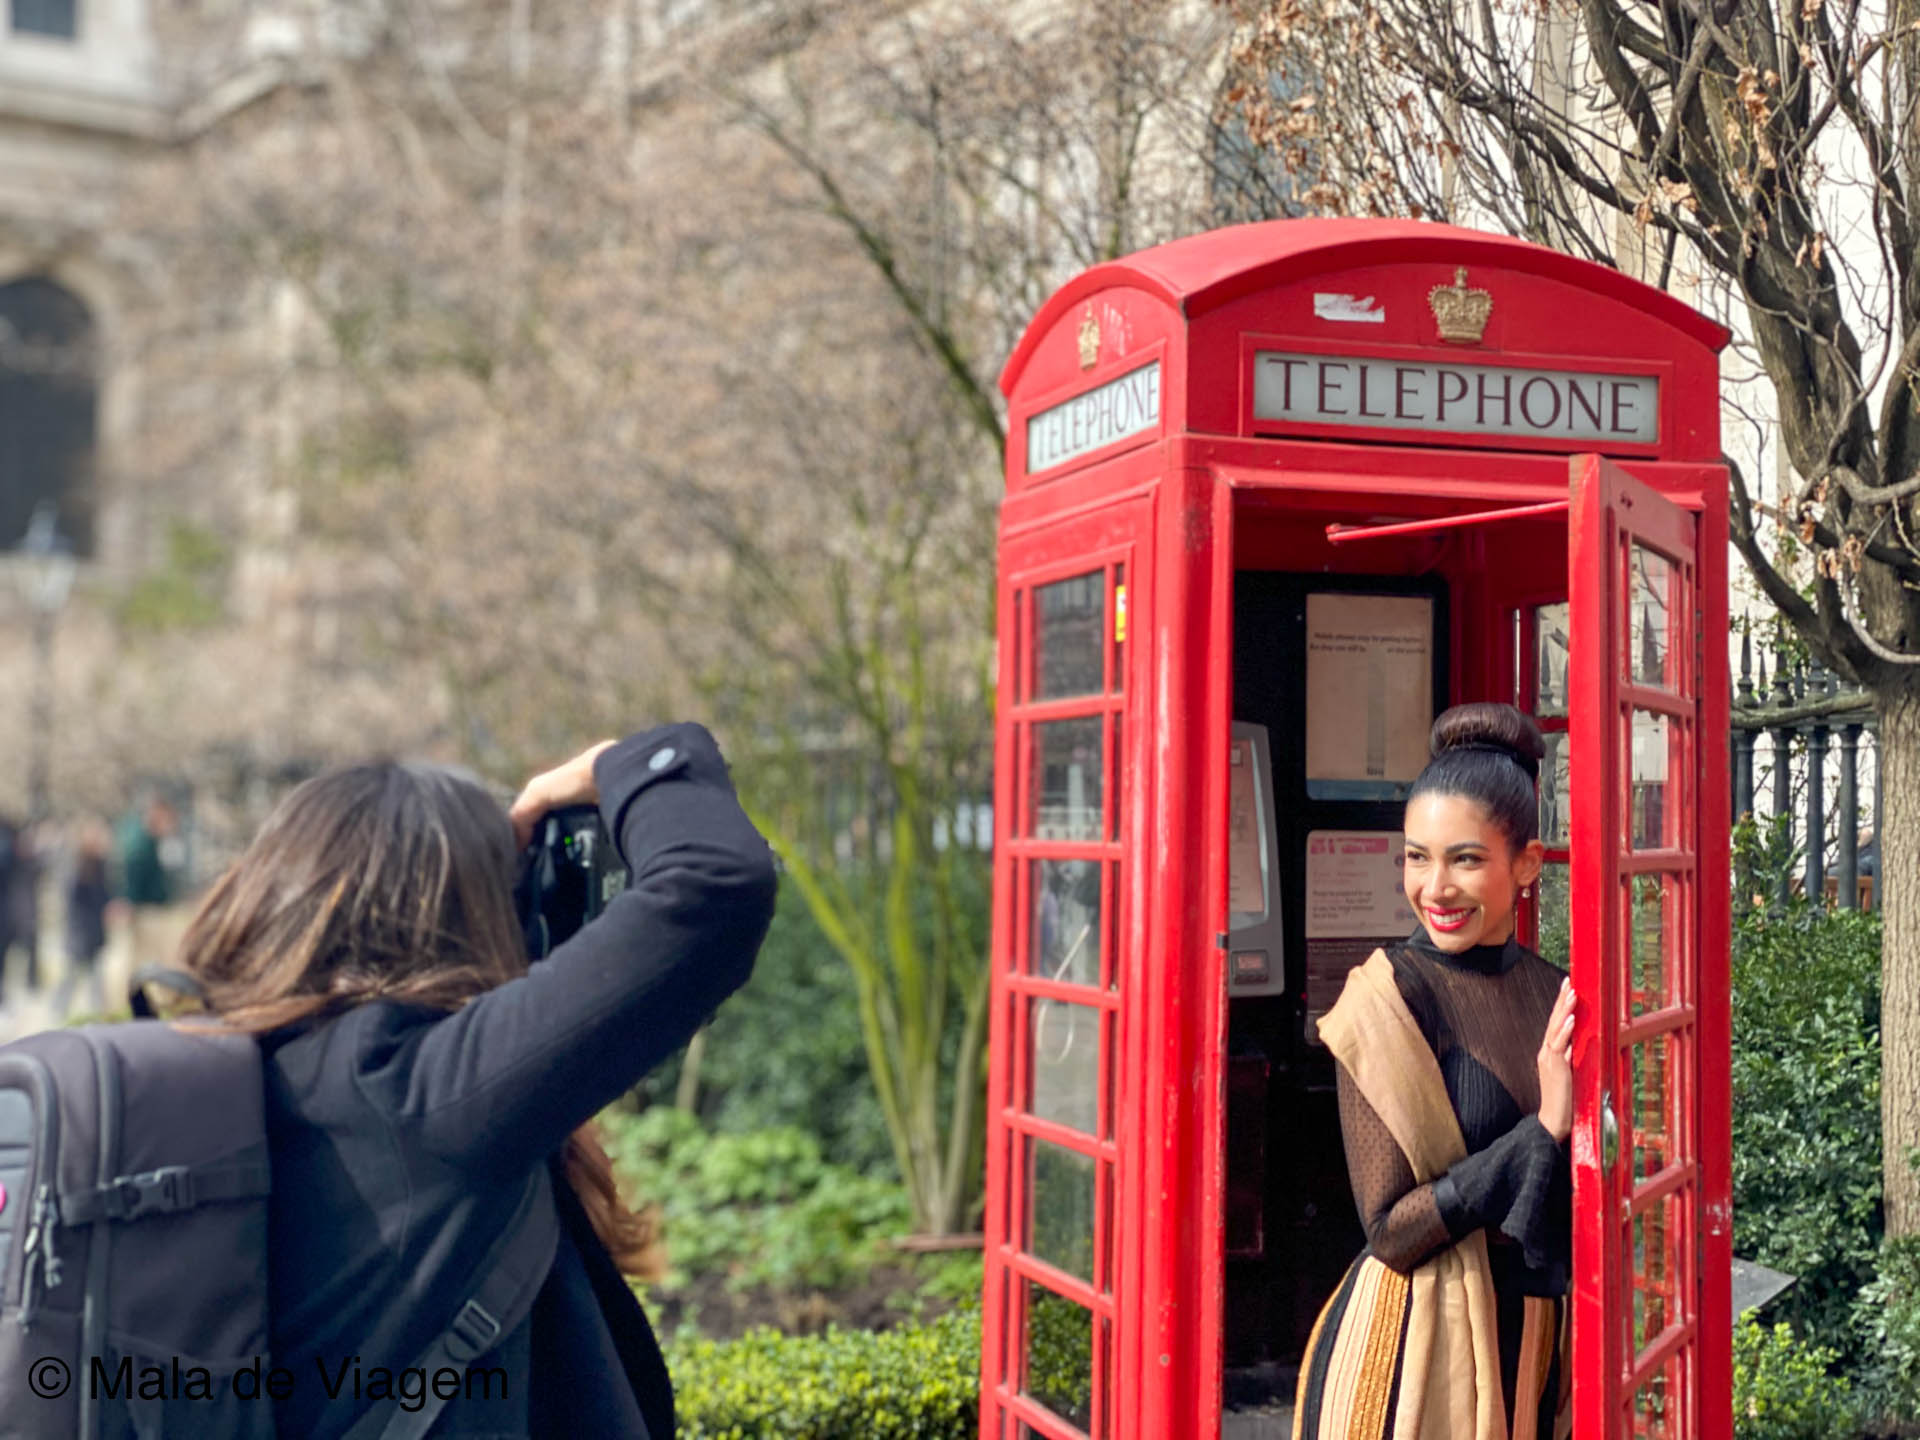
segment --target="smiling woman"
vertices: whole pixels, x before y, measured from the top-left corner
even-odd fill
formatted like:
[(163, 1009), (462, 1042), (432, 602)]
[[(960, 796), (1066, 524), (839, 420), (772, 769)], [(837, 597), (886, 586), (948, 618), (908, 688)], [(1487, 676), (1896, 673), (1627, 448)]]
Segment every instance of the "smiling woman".
[(1510, 706), (1460, 706), (1439, 716), (1431, 734), (1432, 759), (1412, 787), (1405, 814), (1405, 893), (1422, 925), (1405, 942), (1374, 953), (1320, 1024), (1320, 1036), (1336, 1059), (1342, 1127), (1353, 1191), (1369, 1241), (1316, 1323), (1301, 1370), (1295, 1435), (1380, 1437), (1401, 1432), (1548, 1440), (1569, 1426), (1564, 1311), (1570, 1252), (1570, 1185), (1566, 1141), (1572, 1117), (1569, 1053), (1575, 999), (1563, 973), (1520, 945), (1514, 936), (1516, 903), (1542, 869), (1535, 786), (1544, 743), (1532, 721)]

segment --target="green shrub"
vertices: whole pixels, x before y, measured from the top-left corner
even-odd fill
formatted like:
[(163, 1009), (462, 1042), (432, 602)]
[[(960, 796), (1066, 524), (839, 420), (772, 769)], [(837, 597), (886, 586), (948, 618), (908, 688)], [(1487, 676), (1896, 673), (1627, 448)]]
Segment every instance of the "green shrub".
[(1734, 1339), (1734, 1433), (1737, 1440), (1853, 1440), (1860, 1426), (1856, 1407), (1847, 1379), (1827, 1373), (1836, 1356), (1832, 1350), (1799, 1341), (1786, 1323), (1767, 1328), (1748, 1318), (1737, 1327)]
[(980, 1327), (978, 1310), (953, 1312), (926, 1326), (902, 1326), (883, 1332), (831, 1330), (819, 1336), (795, 1337), (761, 1328), (733, 1342), (691, 1341), (670, 1346), (667, 1357), (674, 1382), (679, 1435), (685, 1440), (896, 1440), (977, 1440), (979, 1412)]
[(864, 1273), (874, 1263), (880, 1242), (909, 1229), (910, 1211), (899, 1184), (826, 1162), (813, 1135), (788, 1127), (732, 1135), (708, 1132), (695, 1117), (669, 1107), (656, 1107), (637, 1116), (612, 1112), (602, 1116), (602, 1134), (617, 1171), (635, 1202), (660, 1206), (670, 1267), (667, 1290), (696, 1275), (723, 1274), (736, 1286), (764, 1285), (782, 1291), (835, 1288)]
[[(730, 1133), (796, 1127), (817, 1137), (826, 1159), (861, 1170), (892, 1174), (894, 1167), (890, 1143), (866, 1062), (854, 977), (816, 925), (795, 887), (783, 885), (772, 923), (748, 984), (721, 1007), (707, 1029), (699, 1075), (698, 1110), (711, 1129)], [(647, 1097), (658, 1104), (675, 1096), (685, 1052), (651, 1074), (645, 1084)]]
[(1856, 1329), (1862, 1341), (1864, 1356), (1860, 1376), (1869, 1412), (1878, 1418), (1883, 1429), (1920, 1424), (1920, 1238), (1909, 1237), (1889, 1242), (1883, 1251), (1878, 1276), (1861, 1291), (1856, 1308)]
[[(833, 1330), (814, 1336), (788, 1336), (762, 1328), (730, 1343), (687, 1339), (668, 1346), (681, 1440), (961, 1440), (977, 1440), (979, 1423), (980, 1315), (977, 1307), (954, 1311), (926, 1325), (901, 1326), (884, 1332)], [(1033, 1308), (1032, 1369), (1026, 1389), (1084, 1427), (1090, 1395), (1091, 1333), (1087, 1311), (1043, 1292)]]
[(1879, 964), (1881, 931), (1878, 914), (1838, 911), (1797, 903), (1781, 914), (1749, 909), (1736, 926), (1732, 960), (1733, 1180), (1736, 1252), (1798, 1277), (1798, 1283), (1776, 1303), (1776, 1310), (1812, 1342), (1838, 1351), (1851, 1368), (1863, 1358), (1853, 1327), (1853, 1299), (1876, 1272), (1883, 1229), (1880, 1130)]

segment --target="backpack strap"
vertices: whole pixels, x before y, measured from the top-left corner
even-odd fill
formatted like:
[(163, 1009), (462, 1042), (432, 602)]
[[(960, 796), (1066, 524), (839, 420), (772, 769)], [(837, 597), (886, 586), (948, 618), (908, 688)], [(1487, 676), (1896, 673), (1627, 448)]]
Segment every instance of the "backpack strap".
[(99, 1220), (130, 1221), (151, 1214), (171, 1213), (191, 1209), (202, 1204), (259, 1198), (271, 1194), (271, 1167), (265, 1158), (189, 1166), (170, 1166), (138, 1174), (118, 1176), (89, 1190), (61, 1192), (58, 1202), (59, 1221), (66, 1226), (87, 1225)]
[[(559, 1224), (548, 1167), (541, 1165), (532, 1174), (513, 1218), (481, 1264), (482, 1277), (451, 1322), (407, 1366), (431, 1376), (447, 1369), (463, 1368), (492, 1349), (526, 1317), (552, 1267), (559, 1240)], [(431, 1428), (449, 1399), (430, 1385), (419, 1410), (393, 1409), (382, 1403), (367, 1411), (347, 1433), (345, 1440), (420, 1440)]]

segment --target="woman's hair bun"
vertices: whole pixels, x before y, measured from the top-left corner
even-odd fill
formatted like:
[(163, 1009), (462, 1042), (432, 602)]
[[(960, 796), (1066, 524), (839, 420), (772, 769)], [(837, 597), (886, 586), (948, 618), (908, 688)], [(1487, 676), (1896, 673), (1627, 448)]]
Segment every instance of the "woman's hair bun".
[(1430, 732), (1430, 752), (1434, 759), (1451, 750), (1474, 749), (1506, 751), (1530, 774), (1536, 774), (1546, 751), (1543, 735), (1533, 719), (1510, 704), (1478, 702), (1455, 706), (1442, 713), (1435, 721)]

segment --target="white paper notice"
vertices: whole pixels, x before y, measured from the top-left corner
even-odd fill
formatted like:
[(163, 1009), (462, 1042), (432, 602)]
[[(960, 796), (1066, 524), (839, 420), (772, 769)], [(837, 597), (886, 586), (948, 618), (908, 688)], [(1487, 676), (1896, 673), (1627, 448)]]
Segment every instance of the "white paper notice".
[(1307, 596), (1307, 708), (1306, 771), (1309, 793), (1318, 798), (1393, 798), (1416, 777), (1427, 761), (1428, 732), (1432, 721), (1433, 604), (1428, 597), (1318, 592)]
[(1306, 870), (1306, 939), (1363, 938), (1400, 938), (1411, 932), (1416, 919), (1402, 888), (1403, 841), (1400, 832), (1314, 831), (1308, 835)]

